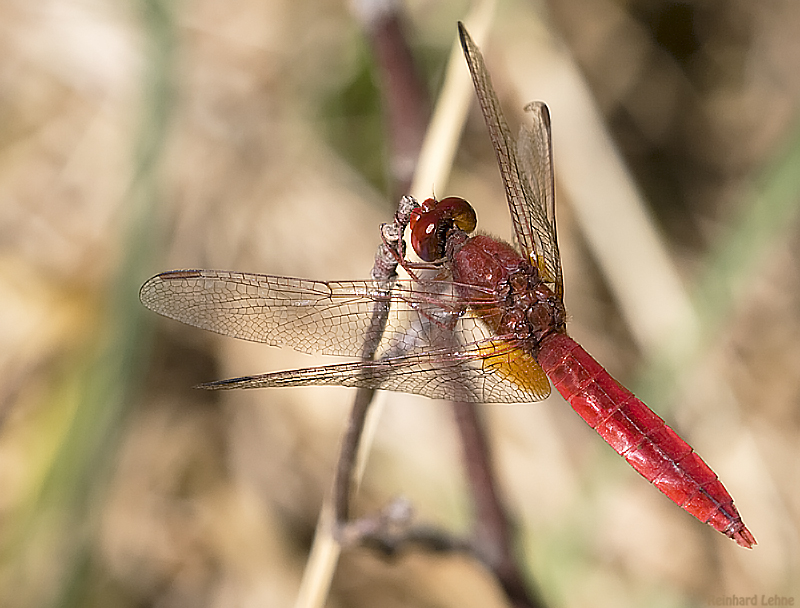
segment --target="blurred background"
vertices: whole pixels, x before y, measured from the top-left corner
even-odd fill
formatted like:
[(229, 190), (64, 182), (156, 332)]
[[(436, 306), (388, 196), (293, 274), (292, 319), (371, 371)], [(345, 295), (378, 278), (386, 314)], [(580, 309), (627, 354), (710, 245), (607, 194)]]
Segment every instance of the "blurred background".
[[(222, 0), (110, 2), (99, 0), (1, 1), (0, 8), (0, 589), (1, 606), (292, 606), (323, 499), (328, 491), (352, 391), (342, 387), (210, 393), (192, 389), (198, 382), (330, 362), (326, 359), (210, 335), (148, 313), (138, 302), (138, 287), (152, 274), (174, 268), (217, 268), (324, 279), (367, 278), (383, 221), (389, 221), (411, 165), (394, 154), (368, 3)], [(675, 507), (614, 454), (556, 395), (539, 405), (485, 406), (499, 482), (516, 521), (527, 574), (551, 606), (691, 606), (734, 596), (800, 597), (800, 233), (796, 210), (800, 195), (800, 5), (795, 2), (612, 0), (537, 2), (499, 1), (483, 50), (509, 119), (519, 124), (524, 103), (539, 97), (552, 105), (560, 232), (571, 334), (695, 446), (724, 482), (760, 545), (748, 552)], [(392, 393), (387, 403), (355, 510), (370, 513), (401, 493), (412, 501), (420, 519), (465, 532), (472, 516), (448, 404)], [(409, 554), (389, 562), (366, 550), (345, 551), (334, 578), (328, 606), (504, 606), (502, 594), (480, 566), (462, 557)], [(629, 301), (650, 286), (610, 275), (611, 259), (637, 261), (642, 253), (624, 234), (641, 232), (612, 203), (627, 196), (648, 224), (691, 310), (664, 335), (641, 333), (642, 319), (670, 318), (676, 307), (666, 302), (643, 316)], [(475, 204), (482, 229), (509, 239), (511, 228), (496, 165), (483, 122), (473, 106), (447, 188), (432, 183), (428, 194), (464, 196)], [(435, 101), (456, 31), (470, 4), (415, 0), (395, 5), (424, 89)], [(580, 173), (572, 159), (596, 137), (607, 138), (607, 155)], [(604, 169), (605, 157), (620, 159), (622, 181)], [(653, 268), (648, 277), (658, 285), (671, 282)], [(587, 209), (608, 222), (587, 221)], [(586, 208), (584, 192), (599, 194)]]

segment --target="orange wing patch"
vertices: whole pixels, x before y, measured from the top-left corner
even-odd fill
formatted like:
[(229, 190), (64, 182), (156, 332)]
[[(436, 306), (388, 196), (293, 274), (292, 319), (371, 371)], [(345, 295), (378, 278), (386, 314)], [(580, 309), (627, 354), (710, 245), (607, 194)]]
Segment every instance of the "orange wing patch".
[(479, 347), (478, 351), (482, 358), (482, 366), (485, 371), (498, 374), (505, 380), (513, 384), (530, 395), (535, 400), (545, 399), (551, 392), (550, 383), (545, 373), (532, 355), (519, 348), (514, 348), (505, 340), (493, 339), (486, 342)]

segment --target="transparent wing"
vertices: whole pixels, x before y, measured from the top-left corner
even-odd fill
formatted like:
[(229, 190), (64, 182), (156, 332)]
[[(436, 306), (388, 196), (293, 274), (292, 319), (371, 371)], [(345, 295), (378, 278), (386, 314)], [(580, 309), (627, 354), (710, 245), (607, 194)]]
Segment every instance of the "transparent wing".
[[(146, 307), (160, 314), (187, 324), (228, 336), (278, 346), (288, 346), (303, 352), (360, 357), (365, 343), (379, 335), (382, 348), (377, 351), (376, 357), (399, 348), (404, 352), (411, 352), (420, 345), (431, 342), (430, 327), (419, 322), (420, 318), (434, 318), (439, 326), (452, 328), (467, 306), (445, 290), (449, 284), (445, 282), (418, 283), (410, 281), (397, 281), (391, 290), (383, 289), (376, 281), (318, 281), (288, 277), (210, 270), (181, 270), (159, 274), (148, 280), (140, 289), (140, 299)], [(386, 327), (372, 327), (372, 312), (376, 306), (390, 306)], [(484, 302), (490, 294), (481, 293)], [(473, 327), (462, 331), (478, 331)]]
[(549, 113), (545, 104), (536, 101), (525, 108), (530, 113), (532, 125), (522, 128), (518, 142), (514, 140), (504, 116), (480, 51), (470, 37), (463, 25), (459, 22), (459, 32), (462, 46), (483, 115), (494, 147), (505, 189), (514, 228), (519, 246), (542, 273), (542, 277), (559, 296), (563, 296), (563, 285), (555, 226), (554, 191)]
[[(381, 289), (375, 281), (316, 281), (286, 277), (207, 270), (190, 270), (162, 273), (145, 282), (139, 294), (144, 305), (162, 315), (224, 335), (311, 352), (360, 357), (366, 340), (378, 339), (375, 360), (284, 372), (214, 384), (215, 388), (325, 384), (379, 388), (416, 393), (436, 398), (457, 398), (467, 401), (514, 402), (538, 400), (547, 396), (551, 387), (534, 358), (500, 337), (494, 337), (481, 321), (467, 312), (471, 301), (480, 301), (484, 311), (493, 296), (477, 288), (460, 285), (458, 298), (454, 295), (452, 282), (442, 281), (429, 282), (397, 281), (391, 290)], [(372, 312), (376, 306), (389, 306), (386, 328), (374, 328)]]
[[(544, 102), (536, 101), (526, 105), (525, 110), (530, 116), (530, 123), (522, 125), (517, 141), (517, 158), (520, 172), (524, 177), (523, 183), (529, 186), (530, 192), (526, 191), (526, 200), (528, 207), (543, 210), (546, 221), (536, 225), (535, 220), (530, 219), (537, 233), (541, 232), (544, 236), (538, 240), (539, 268), (545, 281), (550, 282), (556, 294), (563, 299), (563, 281), (558, 247), (555, 208), (555, 197), (550, 118), (549, 110)], [(539, 213), (530, 212), (531, 218)]]
[[(259, 388), (319, 385), (333, 385), (379, 389), (417, 394), (432, 398), (477, 403), (523, 403), (542, 400), (550, 394), (550, 385), (546, 375), (532, 356), (508, 344), (502, 345), (496, 339), (482, 344), (471, 344), (455, 351), (443, 350), (380, 359), (376, 361), (362, 361), (278, 372), (201, 384), (201, 388), (216, 389)], [(485, 348), (490, 345), (492, 349), (492, 356), (486, 356)]]

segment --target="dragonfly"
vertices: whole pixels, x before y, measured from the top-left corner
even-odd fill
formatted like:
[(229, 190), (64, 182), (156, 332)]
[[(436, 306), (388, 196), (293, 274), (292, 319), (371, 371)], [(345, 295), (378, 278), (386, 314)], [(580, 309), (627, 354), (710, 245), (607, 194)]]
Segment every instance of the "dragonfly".
[[(376, 280), (326, 281), (216, 270), (178, 270), (155, 275), (141, 287), (140, 298), (145, 307), (172, 319), (227, 336), (313, 353), (357, 357), (356, 361), (215, 381), (200, 386), (215, 389), (332, 385), (401, 391), (439, 399), (478, 403), (525, 403), (544, 399), (551, 393), (551, 383), (579, 415), (642, 476), (684, 510), (748, 549), (757, 542), (740, 517), (733, 500), (713, 470), (667, 423), (613, 378), (592, 356), (567, 334), (562, 271), (557, 241), (550, 113), (544, 102), (533, 102), (525, 107), (529, 119), (514, 138), (503, 114), (481, 54), (462, 23), (458, 24), (460, 41), (497, 159), (515, 233), (516, 246), (485, 235), (472, 235), (478, 220), (470, 204), (460, 196), (426, 200), (412, 211), (408, 228), (410, 244), (422, 262), (411, 262), (396, 253), (411, 278), (394, 280), (390, 286)], [(382, 323), (376, 328), (372, 311), (389, 308)], [(365, 357), (366, 343), (376, 345)]]

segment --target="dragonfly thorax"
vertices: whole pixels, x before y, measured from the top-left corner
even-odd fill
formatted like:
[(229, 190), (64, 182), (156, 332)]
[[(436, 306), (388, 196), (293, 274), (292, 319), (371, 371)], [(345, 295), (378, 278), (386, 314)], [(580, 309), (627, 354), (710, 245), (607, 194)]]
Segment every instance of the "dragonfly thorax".
[(463, 286), (461, 296), (473, 303), (472, 308), (497, 335), (529, 343), (532, 349), (550, 332), (565, 332), (566, 316), (562, 302), (541, 279), (537, 269), (524, 258), (509, 244), (485, 235), (477, 235), (466, 240), (454, 253), (450, 261), (453, 278), (457, 283), (480, 288), (477, 290)]

